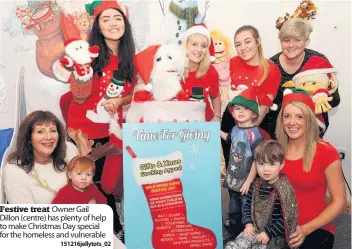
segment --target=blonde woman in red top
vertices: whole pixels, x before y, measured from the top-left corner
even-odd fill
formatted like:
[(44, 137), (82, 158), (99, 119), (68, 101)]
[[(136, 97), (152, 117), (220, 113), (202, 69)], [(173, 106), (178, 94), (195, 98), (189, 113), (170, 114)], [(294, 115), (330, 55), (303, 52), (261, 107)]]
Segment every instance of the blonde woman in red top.
[[(290, 236), (290, 243), (293, 248), (308, 249), (332, 249), (334, 241), (335, 228), (332, 222), (338, 215), (342, 213), (346, 204), (346, 196), (341, 162), (337, 150), (330, 144), (319, 138), (319, 130), (315, 114), (315, 106), (313, 102), (306, 92), (300, 89), (295, 89), (291, 90), (287, 89), (284, 93), (282, 108), (279, 113), (276, 126), (276, 132), (278, 141), (283, 147), (285, 151), (285, 165), (282, 171), (288, 178), (292, 186), (296, 196), (298, 207), (298, 225), (295, 233)], [(331, 201), (328, 205), (325, 198), (327, 189), (331, 198)]]
[(205, 121), (215, 121), (220, 122), (221, 118), (221, 102), (219, 92), (219, 86), (218, 82), (219, 76), (215, 68), (211, 65), (211, 61), (209, 49), (212, 44), (209, 30), (208, 30), (204, 24), (197, 24), (188, 29), (185, 33), (183, 42), (188, 59), (188, 64), (185, 70), (185, 79), (182, 85), (182, 90), (178, 96), (178, 100), (204, 101), (206, 105), (205, 112)]
[[(238, 56), (233, 57), (230, 62), (231, 88), (229, 92), (230, 97), (229, 101), (231, 101), (237, 91), (253, 86), (257, 86), (261, 93), (265, 93), (271, 100), (274, 100), (281, 80), (281, 75), (277, 66), (263, 56), (262, 42), (258, 31), (254, 26), (246, 25), (237, 30), (234, 36), (234, 44)], [(221, 130), (227, 133), (231, 131), (235, 124), (235, 122), (227, 108), (223, 114), (221, 125)], [(259, 126), (264, 117), (269, 110), (269, 106), (265, 105), (260, 105), (260, 113), (254, 125)], [(223, 139), (222, 141), (223, 153), (225, 158), (226, 164), (228, 163), (230, 146)]]

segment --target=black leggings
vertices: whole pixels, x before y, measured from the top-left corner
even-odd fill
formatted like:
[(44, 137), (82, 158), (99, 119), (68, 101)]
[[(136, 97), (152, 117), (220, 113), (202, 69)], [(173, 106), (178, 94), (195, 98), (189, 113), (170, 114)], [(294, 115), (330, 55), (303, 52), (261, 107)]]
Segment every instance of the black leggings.
[(299, 249), (331, 249), (333, 248), (334, 240), (334, 235), (328, 231), (323, 229), (318, 229), (307, 236), (301, 246), (299, 246)]
[[(230, 133), (232, 129), (235, 125), (235, 122), (233, 117), (229, 111), (227, 106), (223, 114), (222, 120), (221, 123), (221, 131), (228, 133)], [(223, 157), (224, 155), (226, 169), (227, 169), (230, 155), (231, 144), (226, 142), (225, 140), (221, 139), (221, 143), (223, 152)]]

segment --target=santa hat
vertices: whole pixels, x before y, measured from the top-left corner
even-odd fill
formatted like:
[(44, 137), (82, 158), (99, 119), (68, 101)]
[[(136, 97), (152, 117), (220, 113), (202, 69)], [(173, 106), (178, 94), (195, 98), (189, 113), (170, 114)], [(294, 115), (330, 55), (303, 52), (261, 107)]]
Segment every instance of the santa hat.
[(258, 98), (255, 90), (254, 87), (250, 87), (250, 88), (243, 90), (240, 94), (233, 98), (234, 99), (230, 102), (229, 107), (231, 107), (235, 105), (239, 105), (247, 108), (248, 109), (252, 110), (255, 114), (259, 115), (259, 109)]
[(275, 105), (272, 100), (269, 98), (267, 94), (264, 94), (260, 97), (259, 101), (259, 105), (262, 105), (269, 106), (270, 110), (275, 111), (279, 108), (278, 107), (276, 103)]
[[(302, 69), (298, 74), (294, 76), (292, 80), (294, 81), (296, 87), (304, 83), (304, 82), (313, 81), (322, 84), (327, 88), (329, 87), (329, 78), (327, 74), (332, 73), (336, 73), (337, 71), (331, 64), (329, 61), (321, 57), (317, 56), (312, 56), (306, 63), (304, 67)], [(333, 79), (334, 81), (337, 79)], [(337, 80), (335, 83), (337, 84)]]
[(292, 89), (285, 89), (283, 94), (284, 96), (283, 97), (282, 108), (283, 108), (288, 104), (291, 102), (296, 101), (300, 102), (306, 105), (311, 109), (314, 114), (315, 112), (315, 106), (311, 98), (308, 94), (307, 92), (302, 89), (294, 88), (290, 88)]
[(117, 9), (123, 12), (126, 17), (128, 18), (129, 16), (128, 10), (126, 6), (125, 5), (121, 5), (116, 1), (118, 0), (94, 0), (93, 2), (89, 4), (85, 4), (85, 8), (88, 13), (95, 18), (98, 15), (103, 11), (110, 8)]
[[(308, 106), (315, 115), (315, 106), (312, 99), (311, 98), (308, 94), (307, 92), (302, 89), (295, 88), (291, 88), (289, 89), (285, 89), (283, 94), (284, 94), (282, 105), (282, 109), (283, 108), (288, 104), (293, 101), (298, 101)], [(319, 127), (324, 131), (326, 130), (326, 126), (322, 115), (317, 115), (316, 118)]]
[(81, 40), (81, 39), (76, 38), (72, 38), (70, 39), (69, 39), (64, 42), (64, 46), (67, 47), (70, 43)]
[(151, 75), (154, 65), (154, 58), (156, 53), (160, 47), (160, 45), (152, 45), (138, 53), (135, 57), (134, 59), (135, 67), (140, 76), (147, 88), (146, 91), (149, 87), (151, 90), (151, 84), (149, 83)]
[(187, 39), (190, 35), (196, 34), (200, 34), (205, 36), (208, 40), (209, 46), (209, 50), (211, 62), (214, 62), (215, 60), (215, 50), (212, 38), (210, 32), (204, 23), (199, 23), (201, 24), (196, 24), (191, 27), (188, 29), (186, 31), (183, 36), (183, 40)]

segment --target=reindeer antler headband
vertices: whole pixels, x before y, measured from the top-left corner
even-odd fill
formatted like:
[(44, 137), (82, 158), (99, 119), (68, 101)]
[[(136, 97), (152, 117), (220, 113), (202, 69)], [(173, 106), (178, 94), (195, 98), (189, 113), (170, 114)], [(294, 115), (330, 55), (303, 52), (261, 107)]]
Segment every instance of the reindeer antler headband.
[(296, 9), (294, 13), (291, 16), (288, 12), (284, 17), (279, 17), (276, 21), (276, 27), (279, 31), (280, 30), (283, 24), (288, 20), (294, 18), (300, 18), (306, 20), (316, 19), (315, 18), (316, 13), (317, 15), (317, 6), (310, 0), (303, 0)]
[(76, 130), (72, 129), (73, 128), (68, 128), (67, 131), (68, 135), (73, 139), (77, 146), (79, 155), (73, 158), (69, 163), (69, 165), (71, 165), (81, 158), (86, 158), (90, 159), (93, 163), (97, 160), (104, 156), (111, 154), (120, 154), (123, 152), (122, 151), (116, 148), (116, 146), (110, 143), (109, 142), (104, 144), (103, 147), (99, 142), (93, 150), (92, 147), (94, 143), (94, 141), (93, 140), (89, 140), (87, 134), (83, 134), (81, 130), (80, 129)]

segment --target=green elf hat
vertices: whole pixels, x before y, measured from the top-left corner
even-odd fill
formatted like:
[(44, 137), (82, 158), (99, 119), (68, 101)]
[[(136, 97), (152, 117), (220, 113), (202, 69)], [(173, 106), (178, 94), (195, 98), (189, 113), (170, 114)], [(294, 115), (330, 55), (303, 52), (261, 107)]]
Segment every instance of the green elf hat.
[(192, 87), (192, 93), (191, 98), (195, 99), (200, 100), (204, 98), (203, 93), (203, 88), (201, 87)]
[(93, 2), (89, 4), (85, 4), (85, 8), (88, 13), (95, 18), (98, 15), (103, 11), (110, 8), (117, 9), (123, 12), (128, 19), (128, 11), (126, 6), (125, 5), (121, 5), (116, 1), (118, 0), (94, 0)]
[(229, 107), (231, 107), (235, 105), (239, 105), (251, 110), (256, 114), (259, 116), (259, 108), (258, 99), (254, 87), (250, 87), (250, 88), (243, 90), (239, 95), (235, 96), (231, 102), (230, 101)]
[(314, 114), (315, 112), (315, 106), (311, 98), (307, 92), (302, 89), (295, 88), (291, 88), (289, 89), (285, 89), (283, 94), (284, 96), (283, 97), (282, 108), (283, 108), (288, 104), (291, 102), (296, 101), (302, 102), (302, 103), (306, 105), (311, 109)]

